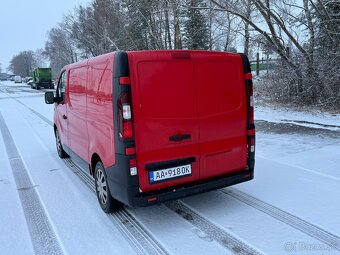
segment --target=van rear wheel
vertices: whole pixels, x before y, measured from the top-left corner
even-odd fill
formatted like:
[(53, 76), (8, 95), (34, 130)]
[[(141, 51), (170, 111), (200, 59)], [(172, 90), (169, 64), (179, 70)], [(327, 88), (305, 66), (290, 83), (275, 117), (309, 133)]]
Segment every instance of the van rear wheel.
[(56, 143), (57, 151), (57, 152), (60, 158), (67, 158), (68, 156), (68, 155), (64, 150), (61, 143), (60, 138), (58, 131), (57, 129), (55, 132)]
[(95, 185), (97, 197), (100, 205), (104, 212), (109, 213), (116, 211), (122, 208), (123, 204), (118, 201), (112, 197), (108, 186), (107, 176), (105, 172), (105, 169), (102, 163), (100, 161), (96, 164), (95, 169)]

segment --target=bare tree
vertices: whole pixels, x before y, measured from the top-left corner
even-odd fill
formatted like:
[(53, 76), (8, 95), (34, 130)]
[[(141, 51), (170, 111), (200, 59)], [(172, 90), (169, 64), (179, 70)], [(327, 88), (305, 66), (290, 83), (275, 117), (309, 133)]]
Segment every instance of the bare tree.
[[(81, 58), (94, 56), (119, 49), (131, 50), (146, 49), (165, 49), (202, 48), (230, 51), (240, 50), (249, 55), (253, 52), (255, 47), (267, 54), (274, 52), (280, 59), (276, 64), (273, 74), (273, 95), (280, 95), (276, 98), (298, 102), (324, 102), (323, 97), (328, 97), (336, 92), (335, 99), (339, 100), (338, 79), (330, 79), (330, 69), (335, 73), (339, 72), (339, 22), (340, 2), (332, 0), (286, 0), (282, 1), (268, 0), (145, 0), (138, 1), (130, 0), (93, 0), (88, 4), (79, 6), (71, 13), (67, 15), (61, 27), (55, 29), (46, 44), (46, 52), (55, 63), (68, 62)], [(58, 48), (63, 53), (59, 56), (54, 52), (58, 52)], [(327, 68), (327, 63), (332, 63), (332, 66)]]
[(164, 6), (165, 22), (166, 44), (165, 42), (167, 50), (168, 49), (172, 49), (172, 44), (170, 28), (169, 8), (169, 0), (164, 0)]
[(35, 63), (37, 67), (47, 67), (47, 59), (44, 49), (41, 48), (37, 49), (34, 53), (34, 57)]
[(32, 71), (36, 66), (35, 60), (34, 59), (34, 55), (33, 51), (23, 51), (16, 55), (11, 59), (10, 64), (8, 69), (14, 73), (15, 75), (19, 75), (24, 77), (26, 76), (30, 76), (30, 75)]
[(45, 44), (44, 55), (49, 59), (52, 70), (53, 77), (56, 77), (63, 66), (74, 62), (78, 60), (78, 51), (74, 43), (67, 32), (64, 28), (66, 24), (60, 24), (56, 27), (51, 29), (48, 34), (48, 39)]
[(174, 45), (175, 49), (182, 49), (182, 39), (180, 27), (179, 9), (178, 6), (178, 0), (171, 0), (172, 2), (173, 17), (174, 23)]
[[(255, 32), (253, 36), (258, 37), (258, 42), (268, 46), (277, 53), (285, 64), (291, 70), (286, 77), (287, 83), (287, 89), (290, 91), (295, 91), (293, 95), (303, 101), (311, 103), (322, 94), (324, 85), (317, 67), (314, 57), (316, 49), (315, 40), (315, 20), (312, 15), (312, 10), (315, 11), (317, 5), (311, 0), (305, 0), (301, 3), (297, 3), (292, 0), (281, 1), (263, 0), (250, 0), (245, 2), (248, 7), (253, 5), (260, 18), (255, 22), (249, 18), (249, 12), (244, 12), (240, 5), (238, 6), (231, 5), (226, 1), (211, 0), (213, 3), (221, 9), (242, 19), (247, 25), (246, 32), (250, 28)], [(332, 26), (328, 24), (326, 31), (330, 34), (334, 33)], [(318, 0), (320, 6), (325, 6), (326, 1)], [(296, 90), (288, 89), (292, 86), (296, 86)], [(295, 76), (291, 76), (291, 72), (295, 73)], [(321, 14), (322, 7), (318, 10)], [(322, 16), (327, 16), (324, 11)], [(246, 43), (244, 51), (247, 51)]]

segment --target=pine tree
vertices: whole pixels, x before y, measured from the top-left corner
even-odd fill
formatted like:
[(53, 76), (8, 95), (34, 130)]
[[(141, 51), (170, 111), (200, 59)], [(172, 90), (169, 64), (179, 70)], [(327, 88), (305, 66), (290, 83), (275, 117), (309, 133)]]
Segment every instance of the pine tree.
[(206, 17), (199, 8), (203, 6), (203, 0), (187, 0), (186, 3), (187, 9), (185, 13), (187, 19), (185, 23), (185, 44), (188, 49), (209, 49), (209, 34), (207, 18)]
[(340, 8), (340, 1), (323, 0), (314, 5), (316, 19), (315, 20), (316, 34), (315, 67), (318, 72), (320, 78), (323, 82), (322, 90), (320, 94), (322, 98), (328, 100), (327, 104), (333, 107), (339, 107), (340, 103), (340, 71), (339, 73), (340, 65), (340, 33), (339, 35), (340, 27), (340, 22), (339, 18)]
[(153, 48), (150, 42), (149, 37), (149, 31), (148, 22), (151, 14), (151, 10), (152, 1), (146, 0), (139, 1), (131, 0), (124, 0), (125, 5), (127, 9), (128, 20), (127, 29), (128, 34), (129, 38), (132, 42), (132, 48), (136, 50), (136, 49), (140, 50)]
[(337, 18), (340, 12), (340, 2), (332, 1), (326, 1), (324, 0), (315, 5), (314, 5), (316, 17), (316, 22), (317, 32), (316, 36), (318, 42), (321, 47), (332, 48), (335, 50), (339, 50), (340, 42), (340, 36), (338, 31), (340, 31), (340, 19)]

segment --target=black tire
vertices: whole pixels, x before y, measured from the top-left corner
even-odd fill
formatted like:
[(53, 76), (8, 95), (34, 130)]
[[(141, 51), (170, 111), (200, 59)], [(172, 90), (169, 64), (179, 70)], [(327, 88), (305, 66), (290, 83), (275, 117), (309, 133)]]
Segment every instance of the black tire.
[(109, 213), (116, 211), (117, 211), (123, 207), (123, 204), (112, 197), (108, 186), (107, 177), (104, 166), (103, 165), (100, 161), (96, 164), (95, 169), (95, 175), (94, 173), (95, 181), (95, 185), (97, 197), (100, 205), (104, 212)]
[(64, 150), (61, 143), (60, 138), (58, 131), (57, 129), (55, 132), (56, 143), (57, 151), (57, 152), (60, 158), (66, 158), (70, 156), (64, 151)]

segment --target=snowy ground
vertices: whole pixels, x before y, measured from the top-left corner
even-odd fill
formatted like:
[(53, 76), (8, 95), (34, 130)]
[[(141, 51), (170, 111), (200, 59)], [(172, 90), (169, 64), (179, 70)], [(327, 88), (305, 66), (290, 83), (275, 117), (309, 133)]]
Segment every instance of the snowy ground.
[(255, 177), (253, 181), (227, 188), (148, 208), (127, 208), (118, 215), (107, 215), (101, 211), (93, 190), (93, 180), (79, 171), (71, 162), (59, 159), (56, 153), (51, 123), (53, 114), (53, 106), (43, 104), (43, 91), (32, 90), (25, 84), (15, 84), (11, 82), (0, 82), (0, 163), (0, 254), (44, 254), (47, 250), (51, 254), (267, 254), (340, 254), (340, 116), (286, 111), (260, 107), (256, 109), (257, 141)]

